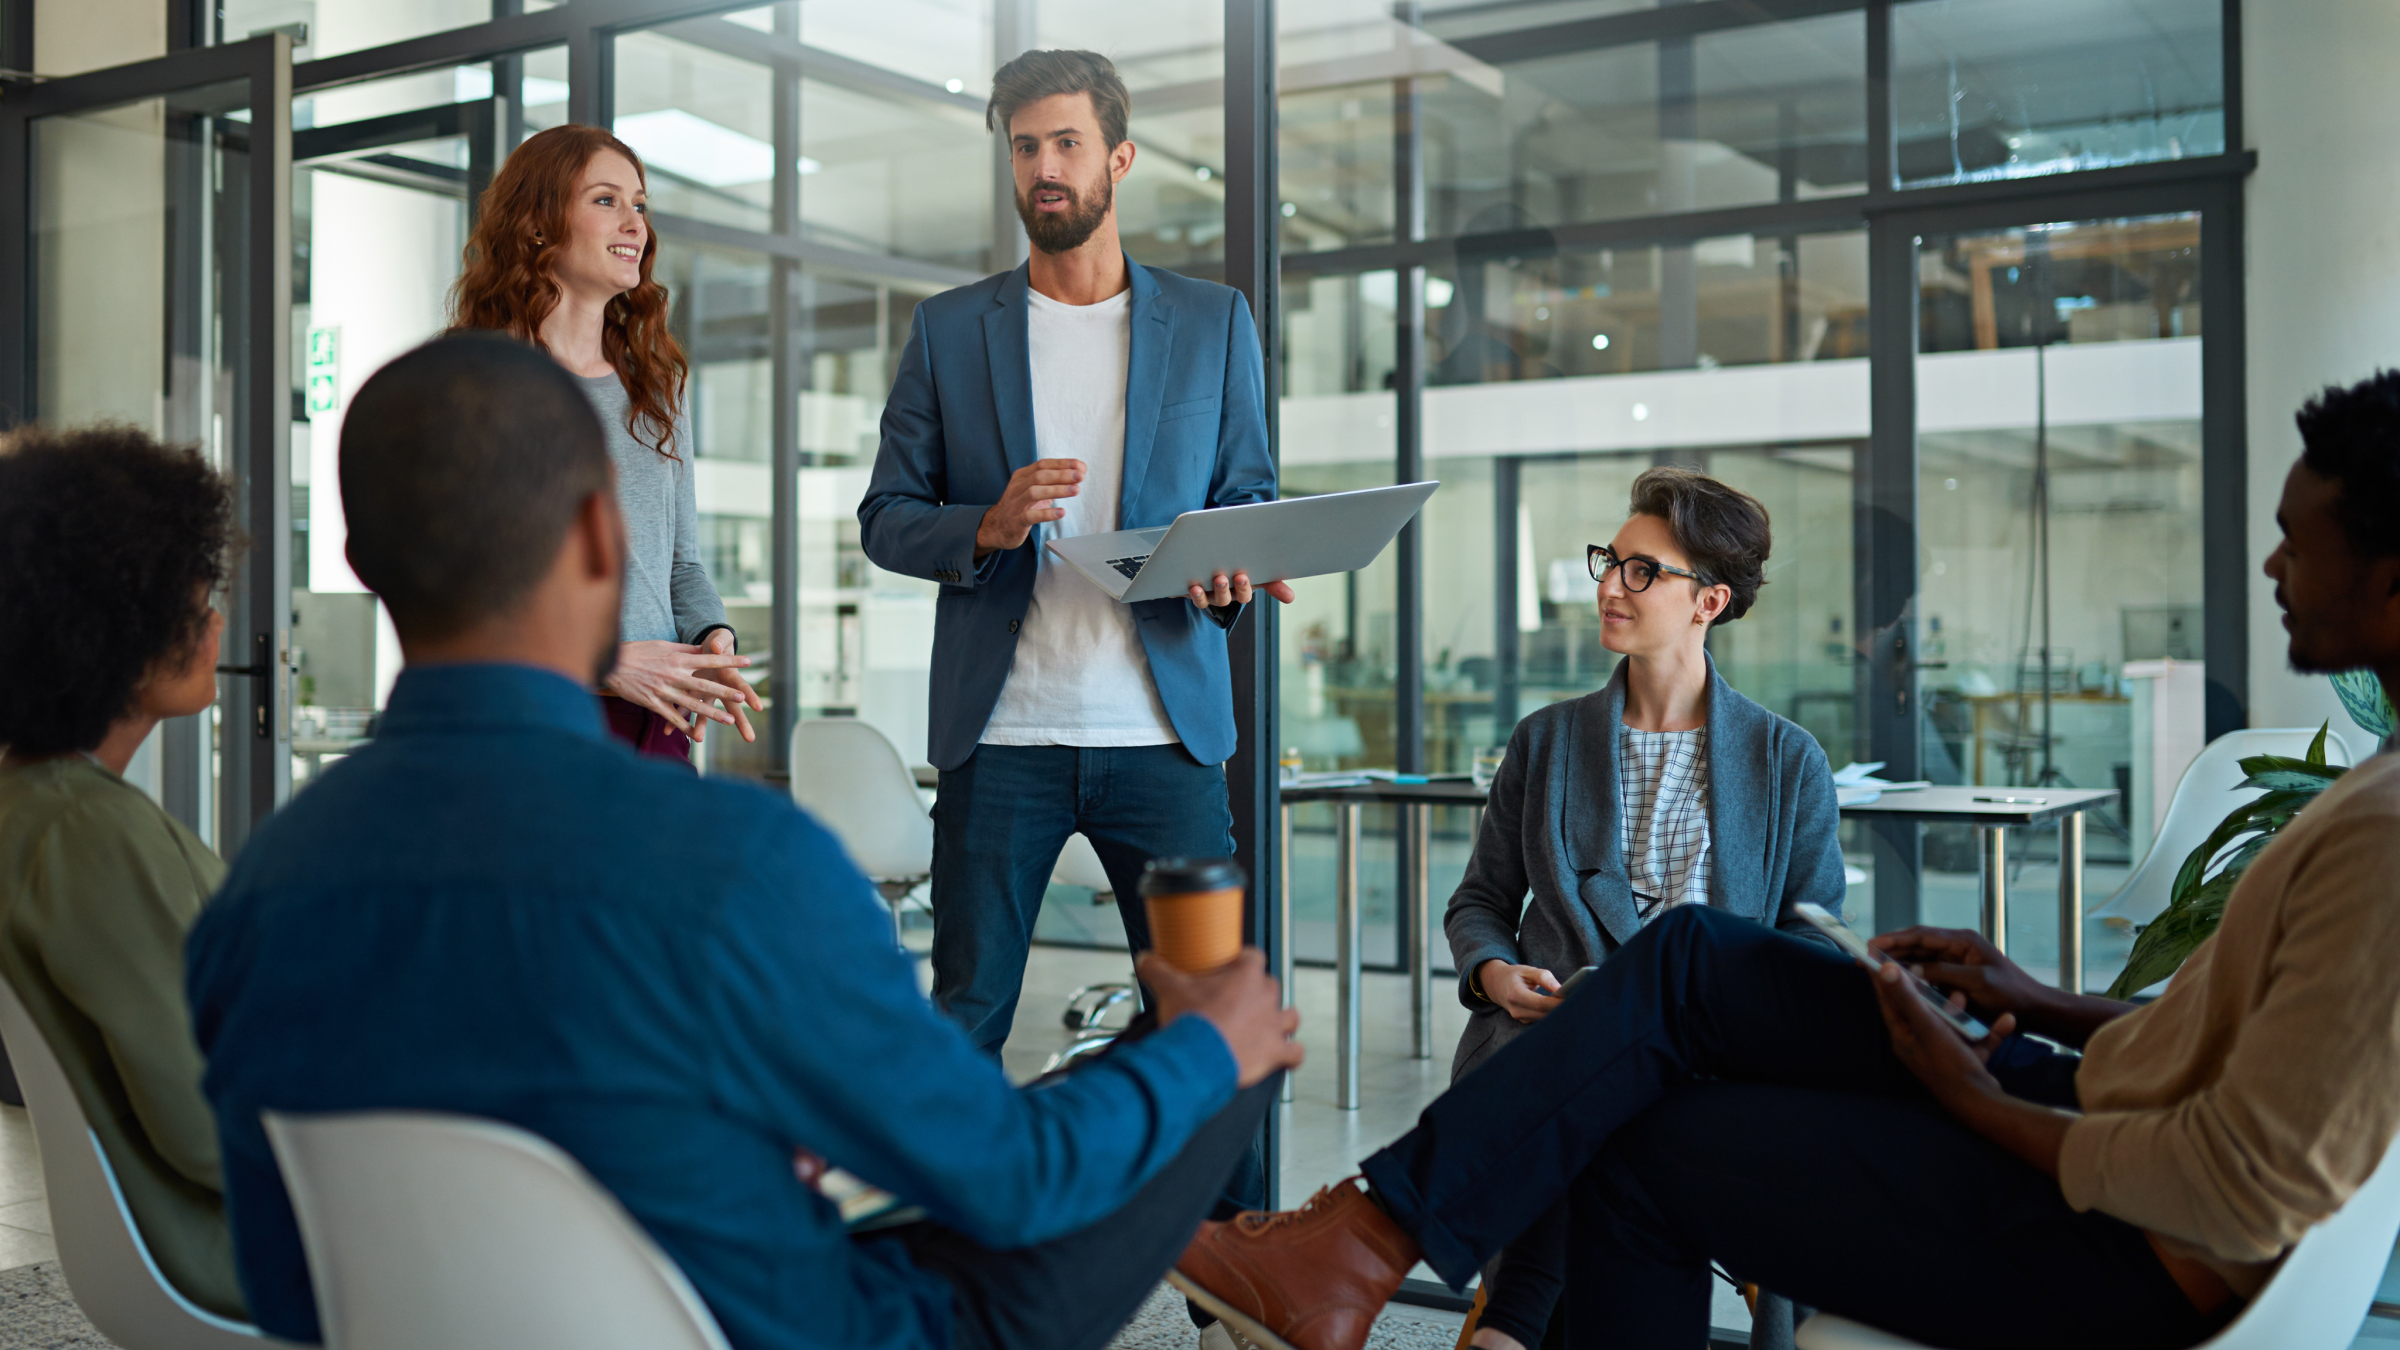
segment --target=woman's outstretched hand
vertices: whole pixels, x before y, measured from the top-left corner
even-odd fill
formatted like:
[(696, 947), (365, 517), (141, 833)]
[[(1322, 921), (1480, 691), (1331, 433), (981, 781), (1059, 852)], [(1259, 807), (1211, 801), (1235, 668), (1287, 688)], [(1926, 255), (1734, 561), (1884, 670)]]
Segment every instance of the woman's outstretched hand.
[[(737, 723), (738, 713), (717, 708), (719, 700), (738, 705), (746, 701), (723, 683), (729, 679), (748, 694), (747, 706), (763, 706), (733, 670), (750, 664), (750, 658), (702, 646), (657, 640), (620, 643), (617, 663), (603, 682), (603, 690), (657, 713), (671, 725), (698, 740), (705, 720), (740, 726), (748, 734), (746, 718)], [(720, 636), (729, 650), (733, 635), (720, 629), (710, 635), (712, 647)]]
[[(755, 742), (757, 738), (745, 709), (763, 712), (763, 701), (749, 682), (732, 667), (709, 667), (696, 672), (703, 678), (724, 686), (725, 690), (717, 695), (724, 710), (731, 714), (733, 724), (746, 742)], [(704, 643), (706, 650), (720, 656), (732, 656), (735, 638), (731, 629), (719, 628), (708, 633)], [(696, 742), (700, 742), (704, 728), (696, 727), (691, 734)], [(748, 658), (739, 658), (742, 665), (748, 665)]]
[(1477, 968), (1476, 979), (1486, 998), (1503, 1009), (1517, 1022), (1528, 1024), (1539, 1020), (1559, 1006), (1561, 984), (1550, 971), (1537, 967), (1512, 964), (1494, 957)]

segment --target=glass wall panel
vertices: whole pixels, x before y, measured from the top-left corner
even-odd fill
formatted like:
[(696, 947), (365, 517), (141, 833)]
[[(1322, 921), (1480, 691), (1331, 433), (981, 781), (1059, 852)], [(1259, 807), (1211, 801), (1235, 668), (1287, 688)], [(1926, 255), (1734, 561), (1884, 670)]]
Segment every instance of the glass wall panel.
[[(1927, 322), (1918, 374), (1924, 775), (1940, 783), (2117, 788), (2121, 804), (2090, 815), (2087, 893), (2104, 897), (2147, 847), (2183, 763), (2161, 764), (2159, 747), (2200, 744), (2201, 728), (2177, 721), (2188, 703), (2163, 691), (2202, 676), (2201, 342), (2193, 284), (2200, 221), (2184, 217), (2080, 222), (1923, 239), (1919, 275)], [(1963, 830), (1926, 832), (1924, 902), (1928, 922), (1970, 922), (1976, 906), (1976, 859)], [(2056, 961), (2054, 919), (2045, 905), (2011, 907), (2011, 951), (2035, 967)], [(2131, 937), (2097, 921), (2086, 936), (2087, 988), (2106, 984)], [(2036, 830), (2011, 865), (2035, 894), (2055, 879), (2055, 841)]]
[[(129, 423), (174, 444), (194, 445), (216, 466), (227, 469), (244, 435), (239, 381), (247, 366), (248, 137), (239, 122), (247, 117), (248, 83), (239, 81), (110, 108), (43, 117), (30, 127), (29, 200), (5, 209), (24, 209), (30, 268), (31, 407), (10, 410), (24, 418), (64, 427), (104, 420)], [(219, 707), (163, 725), (133, 756), (124, 776), (187, 821), (212, 845), (219, 843)], [(241, 663), (229, 631), (225, 663)], [(242, 735), (224, 753), (242, 754)]]
[[(662, 231), (656, 276), (670, 291), (669, 326), (691, 364), (684, 402), (690, 423), (702, 559), (752, 665), (741, 674), (774, 697), (778, 654), (769, 648), (772, 629), (771, 480), (772, 426), (770, 263), (763, 255), (686, 243)], [(710, 773), (761, 773), (773, 763), (771, 745), (713, 733), (701, 744), (702, 764)]]
[[(614, 133), (643, 158), (653, 210), (761, 231), (772, 229), (772, 76), (770, 68), (661, 33), (645, 32), (620, 36), (615, 43)], [(724, 19), (692, 20), (692, 28), (728, 26)]]
[[(977, 273), (983, 272), (990, 245), (997, 141), (983, 130), (980, 108), (963, 101), (938, 102), (902, 96), (865, 83), (852, 85), (811, 77), (801, 80), (801, 219), (803, 237), (844, 248), (935, 262)], [(841, 12), (838, 8), (804, 8), (802, 41), (812, 42), (820, 16)]]
[(1892, 7), (1900, 177), (1908, 185), (2014, 178), (2224, 152), (2223, 7), (2218, 0), (2020, 0), (2002, 5), (1980, 0), (1910, 0)]
[(1865, 175), (1864, 26), (1856, 12), (1595, 50), (1547, 50), (1539, 58), (1492, 66), (1441, 39), (1441, 21), (1429, 21), (1429, 31), (1403, 29), (1379, 6), (1317, 0), (1284, 19), (1284, 195), (1295, 227), (1285, 246), (1296, 252), (1390, 239), (1394, 78), (1415, 73), (1421, 107), (1427, 233), (1440, 236), (1791, 200), (1858, 191)]
[(295, 25), (294, 61), (324, 58), (484, 22), (495, 16), (494, 0), (220, 0), (212, 8), (216, 18), (215, 41), (235, 43), (265, 31)]
[[(345, 145), (338, 154), (308, 159), (309, 144), (338, 137), (338, 128), (318, 121), (316, 133), (296, 134), (292, 199), (296, 262), (292, 278), (295, 378), (299, 391), (293, 426), (294, 527), (301, 541), (292, 562), (295, 659), (294, 790), (303, 790), (322, 770), (364, 742), (401, 666), (398, 639), (376, 598), (359, 581), (343, 556), (348, 532), (337, 478), (341, 428), (352, 396), (379, 367), (442, 331), (448, 322), (448, 293), (459, 272), (467, 231), (464, 137), (392, 145)], [(371, 84), (316, 100), (313, 112), (381, 116), (405, 98), (431, 95), (446, 102), (454, 71)], [(486, 76), (488, 67), (459, 67)]]
[(795, 348), (799, 354), (800, 544), (799, 651), (790, 665), (801, 717), (856, 716), (884, 730), (910, 764), (927, 762), (927, 712), (936, 583), (876, 568), (862, 550), (857, 517), (879, 442), (878, 427), (898, 355), (906, 341), (915, 307), (933, 288), (811, 269), (796, 278)]
[(1810, 236), (1736, 235), (1684, 243), (1561, 254), (1549, 246), (1502, 258), (1466, 255), (1431, 269), (1427, 292), (1429, 385), (1450, 385), (1821, 360), (1864, 359), (1866, 322), (1865, 237), (1862, 231)]

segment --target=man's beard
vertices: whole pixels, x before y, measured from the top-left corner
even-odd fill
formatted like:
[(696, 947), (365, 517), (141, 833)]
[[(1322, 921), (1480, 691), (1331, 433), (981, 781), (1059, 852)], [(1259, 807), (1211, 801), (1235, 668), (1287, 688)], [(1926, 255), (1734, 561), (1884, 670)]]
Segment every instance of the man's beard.
[[(1017, 194), (1016, 205), (1032, 246), (1047, 254), (1057, 255), (1076, 250), (1089, 240), (1107, 216), (1113, 204), (1113, 180), (1104, 172), (1099, 178), (1095, 198), (1087, 200), (1084, 192), (1062, 182), (1037, 183), (1032, 191)], [(1051, 213), (1040, 212), (1032, 203), (1033, 192), (1056, 191), (1067, 196), (1068, 210)]]

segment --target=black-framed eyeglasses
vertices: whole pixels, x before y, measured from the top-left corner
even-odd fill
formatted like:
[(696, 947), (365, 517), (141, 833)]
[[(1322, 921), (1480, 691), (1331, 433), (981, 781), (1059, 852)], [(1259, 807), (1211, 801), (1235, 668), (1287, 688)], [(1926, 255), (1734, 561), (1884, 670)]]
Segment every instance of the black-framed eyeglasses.
[(1587, 568), (1594, 582), (1604, 582), (1610, 571), (1623, 567), (1623, 584), (1628, 591), (1637, 593), (1646, 591), (1661, 574), (1685, 577), (1705, 586), (1711, 584), (1698, 573), (1674, 567), (1644, 556), (1618, 559), (1607, 546), (1587, 545)]

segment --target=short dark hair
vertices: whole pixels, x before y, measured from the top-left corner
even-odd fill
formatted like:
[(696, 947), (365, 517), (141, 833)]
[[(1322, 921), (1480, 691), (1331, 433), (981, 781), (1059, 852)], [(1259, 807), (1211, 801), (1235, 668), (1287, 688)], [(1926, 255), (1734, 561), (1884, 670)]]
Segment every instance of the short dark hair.
[(1730, 601), (1713, 622), (1726, 623), (1746, 615), (1765, 581), (1763, 568), (1771, 550), (1771, 526), (1768, 511), (1757, 499), (1697, 470), (1679, 466), (1658, 466), (1641, 473), (1631, 488), (1630, 512), (1664, 519), (1677, 544), (1708, 585), (1724, 584), (1732, 591)]
[(2301, 462), (2318, 476), (2338, 482), (2341, 490), (2332, 507), (2354, 552), (2369, 557), (2400, 555), (2400, 372), (2386, 370), (2348, 388), (2328, 387), (2301, 408), (2295, 418), (2303, 444)]
[(403, 636), (442, 639), (513, 608), (550, 568), (579, 507), (593, 493), (611, 487), (611, 467), (599, 418), (577, 381), (550, 357), (524, 343), (491, 334), (469, 333), (439, 337), (383, 366), (355, 394), (343, 419), (338, 473), (352, 566), (363, 583), (380, 597)]
[(74, 429), (22, 428), (0, 439), (0, 745), (21, 756), (43, 756), (95, 748), (130, 710), (145, 679), (162, 666), (189, 658), (207, 623), (203, 592), (224, 583), (236, 533), (233, 495), (226, 481), (194, 449), (168, 446), (130, 424), (104, 424)]
[(994, 75), (991, 98), (987, 104), (987, 131), (995, 130), (1005, 137), (1014, 114), (1027, 105), (1058, 94), (1089, 93), (1107, 150), (1111, 150), (1127, 139), (1131, 95), (1111, 61), (1098, 53), (1081, 50), (1035, 50), (1024, 52), (1001, 67)]

